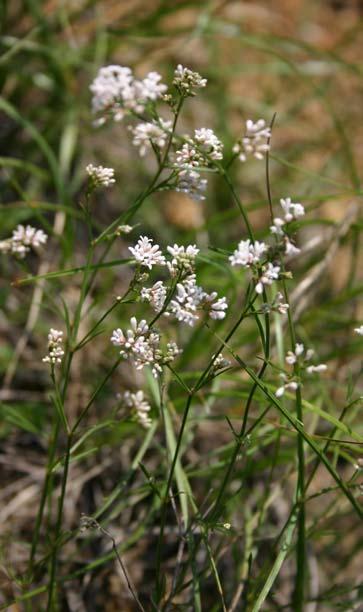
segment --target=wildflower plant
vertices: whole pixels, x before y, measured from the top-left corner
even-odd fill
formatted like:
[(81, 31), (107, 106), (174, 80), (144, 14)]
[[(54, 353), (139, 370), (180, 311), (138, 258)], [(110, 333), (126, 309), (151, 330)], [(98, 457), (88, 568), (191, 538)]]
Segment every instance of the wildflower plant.
[[(219, 597), (218, 609), (227, 610), (227, 599), (236, 595), (223, 589), (220, 573), (221, 536), (230, 538), (230, 545), (240, 546), (241, 528), (233, 514), (236, 503), (243, 507), (241, 489), (233, 480), (235, 471), (255, 460), (262, 464), (259, 446), (277, 428), (276, 458), (283, 433), (287, 429), (293, 460), (289, 475), (291, 504), (278, 537), (282, 550), (269, 568), (268, 579), (257, 552), (262, 522), (276, 493), (266, 489), (261, 499), (261, 513), (249, 524), (249, 509), (244, 515), (244, 562), (237, 585), (255, 580), (252, 594), (237, 590), (236, 609), (243, 609), (250, 597), (257, 612), (272, 589), (283, 561), (294, 551), (292, 609), (300, 611), (309, 599), (307, 574), (309, 525), (305, 514), (310, 483), (318, 466), (323, 466), (348, 506), (362, 519), (363, 512), (352, 487), (344, 481), (328, 453), (331, 437), (325, 436), (325, 447), (307, 428), (306, 410), (311, 410), (310, 398), (330, 367), (328, 353), (307, 336), (294, 317), (294, 305), (289, 295), (295, 272), (289, 261), (299, 254), (300, 224), (310, 211), (289, 196), (272, 199), (269, 173), (271, 118), (247, 118), (233, 144), (223, 142), (214, 126), (199, 126), (188, 134), (179, 131), (179, 120), (190, 99), (203, 94), (208, 80), (188, 67), (178, 65), (168, 85), (158, 72), (152, 71), (138, 79), (130, 67), (111, 65), (100, 68), (90, 87), (95, 128), (118, 130), (120, 121), (126, 126), (123, 138), (129, 138), (141, 160), (154, 173), (132, 203), (119, 208), (115, 218), (101, 224), (93, 218), (92, 200), (105, 190), (122, 190), (117, 169), (89, 164), (84, 168), (84, 189), (74, 216), (87, 237), (87, 253), (75, 267), (28, 275), (17, 281), (19, 287), (29, 282), (50, 283), (78, 275), (73, 294), (57, 295), (49, 307), (52, 329), (43, 331), (44, 376), (49, 376), (54, 412), (48, 462), (31, 542), (27, 578), (35, 584), (40, 574), (50, 567), (44, 585), (47, 610), (58, 610), (60, 583), (64, 579), (65, 551), (75, 533), (63, 526), (73, 464), (95, 451), (87, 443), (105, 427), (115, 428), (113, 440), (122, 448), (122, 437), (130, 435), (141, 441), (129, 470), (117, 479), (117, 485), (94, 509), (94, 518), (81, 521), (81, 528), (109, 523), (133, 490), (135, 476), (145, 479), (135, 498), (138, 513), (140, 500), (147, 499), (149, 510), (130, 527), (133, 532), (125, 544), (126, 551), (142, 522), (156, 521), (152, 593), (141, 596), (127, 583), (138, 609), (170, 610), (185, 594), (186, 609), (201, 610), (204, 574), (214, 579)], [(176, 243), (170, 231), (156, 233), (144, 220), (143, 211), (163, 193), (180, 192), (208, 208), (208, 194), (215, 179), (221, 182), (238, 214), (233, 241), (207, 246), (198, 232), (193, 239), (180, 235)], [(240, 162), (255, 164), (267, 186), (266, 208), (271, 212), (262, 236), (255, 231), (232, 178), (234, 169)], [(188, 462), (188, 441), (199, 425), (200, 415), (215, 410), (215, 418), (227, 423), (228, 448), (210, 450), (205, 463), (198, 469)], [(31, 248), (41, 257), (48, 237), (42, 229), (20, 225), (0, 245), (3, 256), (14, 255), (26, 266)], [(216, 479), (203, 500), (193, 486), (216, 453)], [(75, 399), (74, 378), (86, 363), (95, 382), (78, 404)], [(226, 414), (219, 415), (215, 400), (227, 392), (231, 385), (238, 405), (236, 421)], [(165, 557), (170, 533), (179, 547), (169, 586), (164, 579)], [(102, 353), (102, 367), (96, 367), (88, 357), (91, 346)], [(97, 407), (105, 401), (109, 410), (107, 421), (97, 423)], [(126, 577), (122, 559), (123, 545), (112, 539), (114, 552)], [(149, 451), (160, 454), (151, 476), (147, 464)], [(108, 292), (98, 293), (99, 278), (107, 272)], [(62, 236), (54, 231), (54, 249), (61, 249)], [(52, 524), (51, 538), (44, 539), (44, 524)], [(113, 381), (120, 391), (109, 400)], [(114, 287), (122, 286), (124, 292), (114, 295)], [(362, 326), (354, 328), (355, 335), (363, 335)], [(327, 418), (338, 430), (341, 422)], [(258, 437), (261, 422), (266, 433)], [(248, 537), (256, 538), (256, 544), (248, 544)], [(319, 406), (315, 414), (327, 415)], [(277, 470), (277, 458), (270, 469)], [(193, 358), (191, 346), (197, 347)]]

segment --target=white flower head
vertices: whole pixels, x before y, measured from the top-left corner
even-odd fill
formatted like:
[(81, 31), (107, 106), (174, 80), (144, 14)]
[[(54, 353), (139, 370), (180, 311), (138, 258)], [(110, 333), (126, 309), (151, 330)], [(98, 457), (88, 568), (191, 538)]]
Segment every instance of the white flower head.
[(109, 187), (115, 183), (114, 172), (114, 168), (108, 168), (101, 166), (96, 167), (96, 166), (90, 164), (86, 166), (86, 171), (90, 178), (91, 184), (93, 188), (100, 187)]
[(127, 234), (128, 234), (134, 229), (133, 226), (131, 226), (127, 224), (123, 225), (119, 225), (116, 230), (116, 235)]
[(130, 252), (132, 253), (134, 257), (136, 262), (142, 266), (144, 266), (151, 270), (154, 265), (165, 265), (165, 258), (160, 249), (159, 244), (153, 244), (153, 240), (145, 236), (140, 236), (139, 240), (134, 247), (129, 247)]
[[(231, 365), (231, 361), (225, 358), (222, 353), (219, 353), (219, 354), (214, 360), (212, 368), (212, 373), (216, 372)], [(214, 358), (214, 355), (211, 357)]]
[(270, 228), (271, 233), (277, 235), (277, 236), (281, 236), (284, 234), (283, 227), (285, 225), (285, 221), (278, 217), (273, 219), (273, 224)]
[(286, 390), (292, 391), (296, 391), (299, 387), (299, 383), (296, 381), (291, 381), (286, 383), (280, 387), (276, 390), (275, 395), (276, 397), (280, 397), (283, 396)]
[(201, 77), (201, 75), (197, 72), (195, 72), (179, 64), (174, 72), (174, 76), (173, 83), (179, 91), (183, 96), (194, 96), (196, 89), (204, 88), (207, 83), (207, 79)]
[(146, 429), (150, 428), (152, 424), (152, 420), (149, 414), (151, 409), (150, 405), (145, 398), (143, 391), (140, 390), (135, 393), (129, 391), (125, 391), (122, 397), (124, 402), (132, 411), (137, 421)]
[(299, 203), (292, 203), (290, 196), (284, 199), (280, 199), (280, 204), (285, 214), (284, 219), (286, 223), (288, 223), (301, 217), (305, 215), (305, 210), (303, 206)]
[(359, 326), (359, 327), (354, 329), (354, 332), (358, 335), (363, 336), (363, 325)]
[(326, 371), (328, 367), (326, 364), (320, 364), (316, 365), (312, 365), (307, 367), (306, 370), (308, 374), (315, 373), (320, 373)]
[(281, 314), (286, 314), (289, 308), (289, 304), (288, 303), (284, 303), (284, 297), (282, 293), (278, 292), (275, 297), (272, 305), (273, 309), (280, 313)]
[(137, 370), (141, 370), (146, 366), (150, 366), (154, 377), (158, 377), (162, 370), (163, 365), (173, 360), (180, 351), (174, 343), (168, 343), (165, 354), (162, 350), (160, 344), (161, 339), (160, 334), (149, 328), (145, 320), (141, 320), (139, 324), (134, 316), (130, 319), (131, 328), (124, 332), (120, 329), (114, 330), (111, 339), (112, 344), (120, 349), (120, 354), (124, 359), (128, 359), (132, 361)]
[(48, 355), (44, 357), (42, 361), (45, 363), (49, 363), (53, 365), (61, 363), (64, 355), (64, 351), (62, 346), (63, 340), (63, 332), (55, 329), (51, 328), (48, 335)]
[(37, 229), (29, 225), (25, 226), (20, 224), (13, 232), (11, 238), (0, 242), (0, 252), (5, 253), (10, 253), (22, 260), (31, 249), (37, 249), (47, 242), (48, 236), (41, 229)]
[(279, 278), (280, 266), (276, 266), (269, 262), (262, 268), (262, 273), (255, 288), (258, 294), (263, 294), (263, 289), (265, 285), (270, 285)]
[(171, 261), (168, 261), (167, 264), (169, 271), (172, 276), (176, 276), (179, 271), (181, 270), (189, 272), (193, 272), (195, 265), (195, 259), (199, 252), (199, 250), (196, 245), (180, 246), (174, 243), (174, 246), (168, 246), (167, 250), (172, 257)]
[(129, 128), (133, 135), (132, 143), (139, 148), (139, 153), (141, 157), (145, 156), (147, 152), (151, 149), (153, 145), (159, 148), (163, 148), (166, 143), (169, 131), (171, 127), (171, 121), (166, 121), (160, 118), (159, 123), (147, 122), (141, 123), (133, 127), (130, 126)]
[(268, 139), (271, 137), (271, 129), (266, 124), (265, 119), (259, 119), (256, 123), (249, 119), (246, 122), (245, 136), (233, 146), (233, 152), (237, 154), (241, 162), (245, 162), (249, 154), (259, 160), (263, 159), (265, 154), (269, 149)]
[(215, 134), (212, 129), (208, 128), (201, 128), (195, 130), (194, 135), (194, 139), (203, 153), (213, 160), (221, 160), (223, 157), (223, 144), (218, 138)]
[(232, 256), (229, 257), (229, 262), (230, 260), (232, 266), (238, 266), (249, 267), (260, 262), (263, 256), (266, 252), (268, 248), (266, 244), (262, 242), (255, 241), (254, 243), (251, 243), (250, 239), (239, 241), (238, 248), (234, 252)]
[(143, 287), (140, 294), (143, 301), (148, 301), (153, 308), (156, 312), (160, 312), (162, 310), (166, 297), (167, 293), (167, 289), (162, 281), (157, 281), (151, 288), (147, 288)]
[(146, 101), (155, 101), (161, 97), (167, 90), (167, 86), (161, 82), (162, 76), (158, 72), (152, 71), (141, 81), (135, 81), (134, 85), (139, 105), (140, 103), (144, 106)]
[(193, 200), (197, 201), (201, 201), (205, 199), (205, 192), (207, 188), (207, 179), (202, 178), (199, 172), (192, 170), (183, 170), (178, 174), (177, 181), (177, 186), (175, 187), (175, 191), (184, 193), (190, 196)]
[(204, 294), (203, 299), (204, 308), (208, 313), (211, 319), (216, 320), (221, 320), (225, 318), (227, 312), (225, 312), (228, 308), (228, 303), (226, 297), (218, 298), (217, 292), (213, 292), (210, 294)]
[(206, 312), (213, 320), (221, 320), (225, 318), (226, 312), (228, 305), (227, 301), (225, 297), (219, 298), (217, 292), (213, 292), (209, 294), (196, 284), (196, 274), (190, 274), (181, 282), (177, 283), (175, 297), (170, 302), (168, 310), (178, 321), (183, 322), (192, 327), (199, 318), (199, 313), (202, 311)]
[(202, 154), (198, 149), (195, 144), (191, 139), (190, 141), (183, 143), (181, 149), (176, 150), (174, 157), (174, 166), (178, 169), (191, 170), (197, 168), (201, 166), (206, 165), (207, 162)]
[(94, 113), (108, 113), (114, 116), (116, 120), (122, 119), (124, 115), (124, 107), (137, 109), (137, 106), (133, 84), (133, 75), (130, 68), (117, 65), (110, 65), (100, 69), (90, 88), (93, 95), (92, 102), (92, 109)]
[(285, 237), (285, 254), (289, 256), (294, 256), (300, 253), (301, 251), (301, 249), (295, 246), (291, 241), (291, 240)]
[(155, 101), (163, 95), (167, 88), (161, 81), (161, 76), (156, 72), (151, 72), (141, 81), (135, 79), (131, 69), (127, 67), (116, 65), (110, 65), (100, 69), (90, 88), (93, 95), (92, 100), (92, 111), (101, 116), (97, 123), (101, 124), (105, 122), (107, 116), (111, 116), (116, 121), (121, 121), (127, 112), (132, 112), (139, 113), (143, 112), (148, 102)]

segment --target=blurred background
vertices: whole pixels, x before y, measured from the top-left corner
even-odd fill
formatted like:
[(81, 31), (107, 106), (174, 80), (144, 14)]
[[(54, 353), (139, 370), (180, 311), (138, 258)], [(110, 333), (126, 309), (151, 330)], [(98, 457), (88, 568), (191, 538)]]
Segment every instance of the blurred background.
[[(169, 83), (179, 62), (208, 78), (208, 87), (186, 104), (179, 130), (186, 134), (199, 127), (212, 127), (229, 149), (242, 133), (245, 119), (275, 118), (271, 146), (271, 186), (274, 203), (286, 195), (304, 204), (308, 213), (298, 237), (304, 256), (290, 263), (295, 275), (291, 287), (299, 334), (330, 365), (327, 386), (309, 390), (310, 399), (337, 417), (347, 396), (347, 379), (353, 389), (361, 372), (361, 341), (351, 337), (351, 329), (362, 322), (362, 254), (360, 245), (363, 150), (363, 37), (361, 0), (153, 1), (14, 0), (1, 3), (0, 72), (0, 239), (7, 238), (18, 223), (30, 223), (52, 234), (45, 258), (30, 257), (26, 269), (2, 256), (0, 286), (0, 372), (3, 384), (0, 394), (1, 543), (0, 600), (1, 605), (28, 589), (21, 582), (43, 476), (49, 430), (49, 376), (41, 361), (49, 327), (58, 327), (63, 315), (60, 293), (71, 311), (78, 297), (79, 277), (37, 285), (17, 285), (17, 281), (30, 273), (39, 275), (83, 265), (88, 234), (81, 221), (79, 202), (85, 188), (85, 167), (89, 162), (115, 168), (116, 187), (96, 193), (93, 204), (94, 224), (100, 231), (129, 206), (147, 184), (155, 167), (151, 156), (141, 160), (124, 125), (93, 126), (89, 86), (101, 66), (113, 63), (132, 67), (138, 78), (155, 69)], [(230, 250), (245, 234), (236, 208), (222, 180), (210, 178), (206, 201), (201, 203), (175, 191), (152, 195), (136, 219), (141, 232), (154, 237), (163, 247), (175, 241), (194, 242), (207, 251), (209, 246)], [(74, 465), (67, 499), (65, 525), (74, 528), (82, 511), (91, 514), (112, 491), (130, 465), (144, 435), (133, 423), (97, 433), (84, 447), (85, 459)], [(357, 582), (362, 582), (363, 532), (350, 510), (338, 501), (333, 523), (320, 517), (333, 500), (326, 496), (311, 524), (315, 554), (324, 560), (318, 590), (328, 596), (334, 581), (341, 589), (317, 609), (328, 610), (348, 599)], [(133, 610), (115, 564), (106, 558), (111, 546), (100, 538), (79, 548), (72, 542), (63, 554), (71, 559), (72, 579), (64, 584), (64, 610)], [(228, 379), (211, 406), (195, 420), (186, 457), (200, 503), (222, 471), (212, 467), (217, 447), (227, 454), (232, 435), (222, 415), (240, 416), (241, 406), (234, 392), (237, 387), (245, 398), (249, 382), (240, 374)], [(135, 477), (128, 505), (118, 499), (108, 519), (117, 539), (126, 540), (144, 522), (148, 532), (126, 546), (125, 559), (141, 595), (148, 594), (153, 567), (153, 513), (150, 517), (143, 473)], [(259, 238), (267, 235), (269, 223), (264, 163), (234, 164), (232, 175)], [(108, 367), (111, 353), (103, 337), (88, 345), (84, 355), (75, 361), (69, 404), (70, 415), (76, 416), (93, 388), (94, 380)], [(267, 422), (265, 448), (251, 447), (255, 465), (242, 466), (231, 486), (233, 492), (244, 475), (251, 488), (251, 509), (262, 495), (274, 444), (273, 422)], [(123, 268), (107, 270), (97, 282), (93, 303), (84, 331), (126, 287), (132, 274)], [(276, 468), (276, 482), (285, 475), (270, 519), (275, 532), (287, 516), (292, 486), (288, 465), (295, 452), (293, 441), (288, 439), (281, 465)], [(222, 262), (209, 267), (201, 263), (200, 275), (208, 289), (216, 289), (236, 304), (241, 291)], [(90, 418), (94, 426), (112, 408), (116, 391), (141, 382), (124, 366)], [(186, 371), (200, 367), (199, 348), (210, 336), (200, 328), (191, 334), (179, 368)], [(289, 600), (292, 568), (287, 563), (266, 609), (283, 609)], [(252, 322), (234, 342), (250, 357), (256, 353), (257, 335)], [(347, 449), (334, 458), (344, 477), (350, 474), (359, 449)], [(148, 471), (157, 473), (161, 438), (156, 439), (147, 460)], [(126, 258), (129, 236), (114, 245), (109, 259)], [(228, 590), (234, 570), (233, 554), (221, 561)], [(229, 512), (236, 524), (244, 521), (244, 510), (233, 500)], [(314, 485), (316, 492), (332, 483), (322, 469)], [(363, 434), (358, 411), (348, 415), (347, 423)], [(95, 558), (104, 560), (89, 578), (83, 568)], [(182, 409), (184, 400), (175, 392), (176, 415)], [(269, 541), (263, 537), (262, 554), (269, 556)], [(213, 580), (209, 599), (215, 599)], [(118, 314), (113, 322), (122, 327)], [(170, 543), (170, 559), (176, 553)]]

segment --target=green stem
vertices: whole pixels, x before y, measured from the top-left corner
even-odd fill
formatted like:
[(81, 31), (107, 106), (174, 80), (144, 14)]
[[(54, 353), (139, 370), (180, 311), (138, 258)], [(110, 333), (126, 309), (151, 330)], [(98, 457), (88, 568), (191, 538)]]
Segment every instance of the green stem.
[(54, 593), (57, 564), (58, 550), (60, 544), (60, 540), (62, 525), (63, 511), (68, 475), (72, 442), (73, 441), (73, 437), (72, 433), (69, 433), (67, 439), (67, 443), (64, 462), (64, 467), (62, 480), (60, 497), (58, 503), (58, 509), (55, 530), (55, 535), (50, 564), (50, 577), (48, 587), (48, 599), (46, 612), (50, 612), (55, 609), (54, 604)]
[(35, 524), (31, 547), (29, 566), (29, 573), (32, 574), (38, 545), (39, 542), (40, 530), (42, 523), (49, 486), (52, 475), (52, 467), (55, 457), (59, 433), (60, 431), (60, 419), (57, 413), (55, 415), (55, 420), (49, 448), (49, 450), (46, 471), (46, 475), (43, 484), (40, 502)]

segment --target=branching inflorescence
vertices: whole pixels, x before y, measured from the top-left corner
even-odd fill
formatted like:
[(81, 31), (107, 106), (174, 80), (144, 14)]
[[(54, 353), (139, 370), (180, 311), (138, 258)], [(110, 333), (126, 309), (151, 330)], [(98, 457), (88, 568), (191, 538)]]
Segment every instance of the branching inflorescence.
[[(139, 388), (143, 375), (161, 394), (158, 411), (143, 389), (125, 390), (118, 396), (128, 415), (151, 435), (153, 422), (166, 410), (169, 380), (177, 381), (187, 394), (187, 401), (177, 442), (173, 441), (167, 484), (159, 495), (162, 513), (169, 501), (175, 470), (180, 475), (178, 460), (184, 431), (192, 401), (207, 383), (234, 367), (241, 368), (253, 379), (252, 389), (247, 396), (240, 433), (235, 433), (236, 459), (245, 440), (249, 409), (257, 388), (267, 395), (270, 405), (282, 406), (295, 394), (298, 434), (303, 426), (301, 392), (306, 381), (315, 379), (328, 368), (326, 363), (314, 363), (314, 351), (297, 341), (286, 284), (294, 275), (286, 268), (291, 258), (300, 252), (296, 242), (296, 233), (305, 214), (304, 206), (288, 197), (280, 199), (280, 216), (273, 217), (271, 203), (271, 226), (262, 239), (255, 239), (246, 213), (233, 188), (228, 173), (232, 163), (252, 159), (263, 161), (270, 148), (271, 128), (264, 119), (247, 119), (243, 133), (229, 150), (211, 127), (200, 127), (188, 134), (177, 133), (177, 122), (185, 101), (207, 86), (207, 78), (179, 64), (175, 70), (170, 91), (158, 72), (151, 72), (139, 80), (128, 67), (113, 65), (101, 68), (91, 86), (93, 111), (96, 125), (101, 126), (107, 121), (124, 122), (140, 157), (153, 156), (156, 171), (149, 187), (94, 240), (91, 230), (89, 250), (85, 265), (74, 270), (84, 273), (72, 321), (67, 320), (67, 341), (64, 348), (62, 331), (51, 328), (48, 335), (48, 351), (44, 359), (56, 388), (56, 403), (68, 436), (56, 533), (51, 555), (52, 575), (49, 602), (55, 585), (56, 563), (61, 531), (61, 518), (73, 441), (78, 426), (122, 360)], [(237, 323), (232, 319), (230, 290), (226, 289), (228, 297), (221, 295), (201, 276), (199, 266), (209, 267), (201, 255), (198, 236), (191, 244), (163, 243), (162, 236), (157, 242), (143, 231), (128, 249), (132, 257), (122, 262), (129, 267), (131, 280), (125, 296), (117, 299), (80, 341), (80, 324), (87, 300), (91, 301), (95, 278), (113, 244), (136, 229), (129, 224), (148, 196), (162, 190), (182, 192), (198, 202), (207, 199), (208, 177), (215, 176), (225, 181), (242, 215), (246, 230), (229, 250), (218, 252), (219, 260), (239, 287), (247, 278), (245, 304), (239, 310)], [(74, 354), (105, 329), (99, 325), (109, 324), (107, 318), (114, 309), (123, 316), (110, 337), (117, 360), (71, 429), (64, 413)], [(219, 348), (211, 350), (205, 368), (189, 388), (177, 371), (183, 351), (185, 338), (204, 328), (219, 341)], [(262, 349), (262, 365), (258, 373), (246, 365), (232, 345), (233, 335), (247, 317), (257, 324), (258, 336)], [(42, 229), (18, 225), (11, 237), (0, 242), (0, 252), (24, 260), (32, 248), (40, 254), (48, 238)], [(86, 206), (81, 205), (88, 225), (93, 230), (90, 200), (94, 190), (117, 186), (114, 169), (90, 164), (85, 168), (87, 176)], [(271, 329), (273, 319), (278, 320), (281, 345), (279, 367), (273, 364)], [(300, 481), (296, 504), (300, 504), (303, 491), (301, 476), (305, 448), (300, 440), (299, 455)], [(284, 324), (289, 331), (290, 350), (286, 351), (281, 340)], [(272, 392), (263, 386), (266, 373), (272, 372), (274, 387)], [(95, 255), (97, 245), (105, 240), (108, 246), (98, 260)], [(231, 329), (221, 337), (218, 326), (225, 326), (225, 319), (231, 323)], [(226, 487), (234, 465), (233, 460), (222, 485)], [(160, 529), (159, 553), (163, 534), (165, 519)], [(363, 325), (353, 330), (363, 337)], [(222, 350), (230, 353), (231, 361), (222, 356)], [(146, 378), (145, 370), (153, 375)]]

